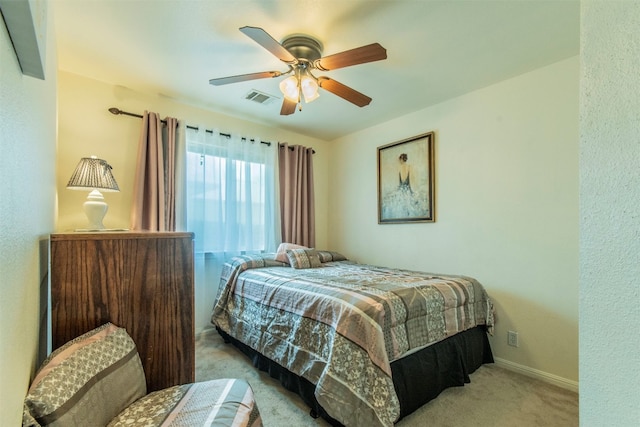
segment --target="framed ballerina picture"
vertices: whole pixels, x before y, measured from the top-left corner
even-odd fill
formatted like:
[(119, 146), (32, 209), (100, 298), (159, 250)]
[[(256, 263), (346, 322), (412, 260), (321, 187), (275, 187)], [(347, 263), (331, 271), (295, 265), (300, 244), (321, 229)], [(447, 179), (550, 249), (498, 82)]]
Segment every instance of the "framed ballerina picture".
[(435, 222), (434, 143), (434, 132), (429, 132), (410, 138), (379, 147), (377, 149), (378, 177), (378, 224), (425, 222)]

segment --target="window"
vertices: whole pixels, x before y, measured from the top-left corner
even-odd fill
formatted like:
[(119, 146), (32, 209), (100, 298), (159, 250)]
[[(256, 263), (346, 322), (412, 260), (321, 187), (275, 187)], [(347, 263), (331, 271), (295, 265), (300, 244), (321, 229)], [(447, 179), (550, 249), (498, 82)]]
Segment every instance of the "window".
[(188, 129), (186, 134), (187, 148), (186, 170), (187, 200), (186, 212), (188, 229), (196, 233), (196, 252), (215, 253), (237, 253), (275, 250), (276, 217), (275, 212), (275, 153), (273, 148), (257, 141), (252, 142), (238, 138), (228, 138), (219, 134)]

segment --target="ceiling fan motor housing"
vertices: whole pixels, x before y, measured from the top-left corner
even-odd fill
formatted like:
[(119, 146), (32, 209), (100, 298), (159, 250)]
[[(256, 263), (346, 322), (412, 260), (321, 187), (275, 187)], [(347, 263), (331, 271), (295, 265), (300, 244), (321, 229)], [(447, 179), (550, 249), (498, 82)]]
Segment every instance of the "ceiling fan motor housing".
[(286, 37), (281, 43), (282, 46), (290, 52), (295, 58), (306, 60), (311, 63), (316, 60), (320, 59), (322, 56), (323, 45), (319, 41), (307, 35), (297, 34)]

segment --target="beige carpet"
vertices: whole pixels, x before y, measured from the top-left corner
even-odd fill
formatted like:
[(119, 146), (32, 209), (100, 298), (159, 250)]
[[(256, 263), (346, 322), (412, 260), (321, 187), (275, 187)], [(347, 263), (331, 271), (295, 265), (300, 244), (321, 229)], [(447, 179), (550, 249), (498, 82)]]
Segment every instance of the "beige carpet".
[[(577, 394), (529, 377), (518, 374), (490, 364), (483, 366), (471, 375), (471, 384), (447, 389), (436, 398), (396, 424), (397, 427), (465, 427), (469, 426), (518, 427), (540, 426), (549, 427), (563, 427), (578, 426), (578, 398)], [(199, 336), (196, 342), (196, 381), (220, 378), (242, 378), (248, 381), (253, 388), (265, 427), (282, 427), (329, 426), (327, 422), (309, 417), (309, 409), (297, 395), (286, 390), (266, 373), (260, 372), (252, 366), (250, 360), (230, 344), (225, 344), (215, 330), (208, 330)]]

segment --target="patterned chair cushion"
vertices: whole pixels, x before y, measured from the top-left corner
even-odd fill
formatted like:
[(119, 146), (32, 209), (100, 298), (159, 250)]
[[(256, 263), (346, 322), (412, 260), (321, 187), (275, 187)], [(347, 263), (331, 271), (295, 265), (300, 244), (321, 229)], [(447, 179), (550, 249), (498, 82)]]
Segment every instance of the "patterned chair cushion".
[(292, 268), (299, 269), (316, 268), (322, 266), (318, 253), (312, 249), (287, 249), (286, 252), (290, 264)]
[(44, 362), (32, 383), (24, 402), (23, 426), (72, 426), (105, 425), (130, 404), (146, 394), (146, 381), (140, 359), (134, 342), (123, 328), (107, 323), (67, 343), (53, 352)]
[(203, 426), (201, 425), (244, 427), (261, 427), (262, 423), (252, 390), (246, 381), (237, 379), (220, 379), (170, 387), (162, 390), (153, 392), (133, 403), (108, 424), (108, 427), (124, 427), (137, 426), (154, 427), (162, 425), (183, 426)]

